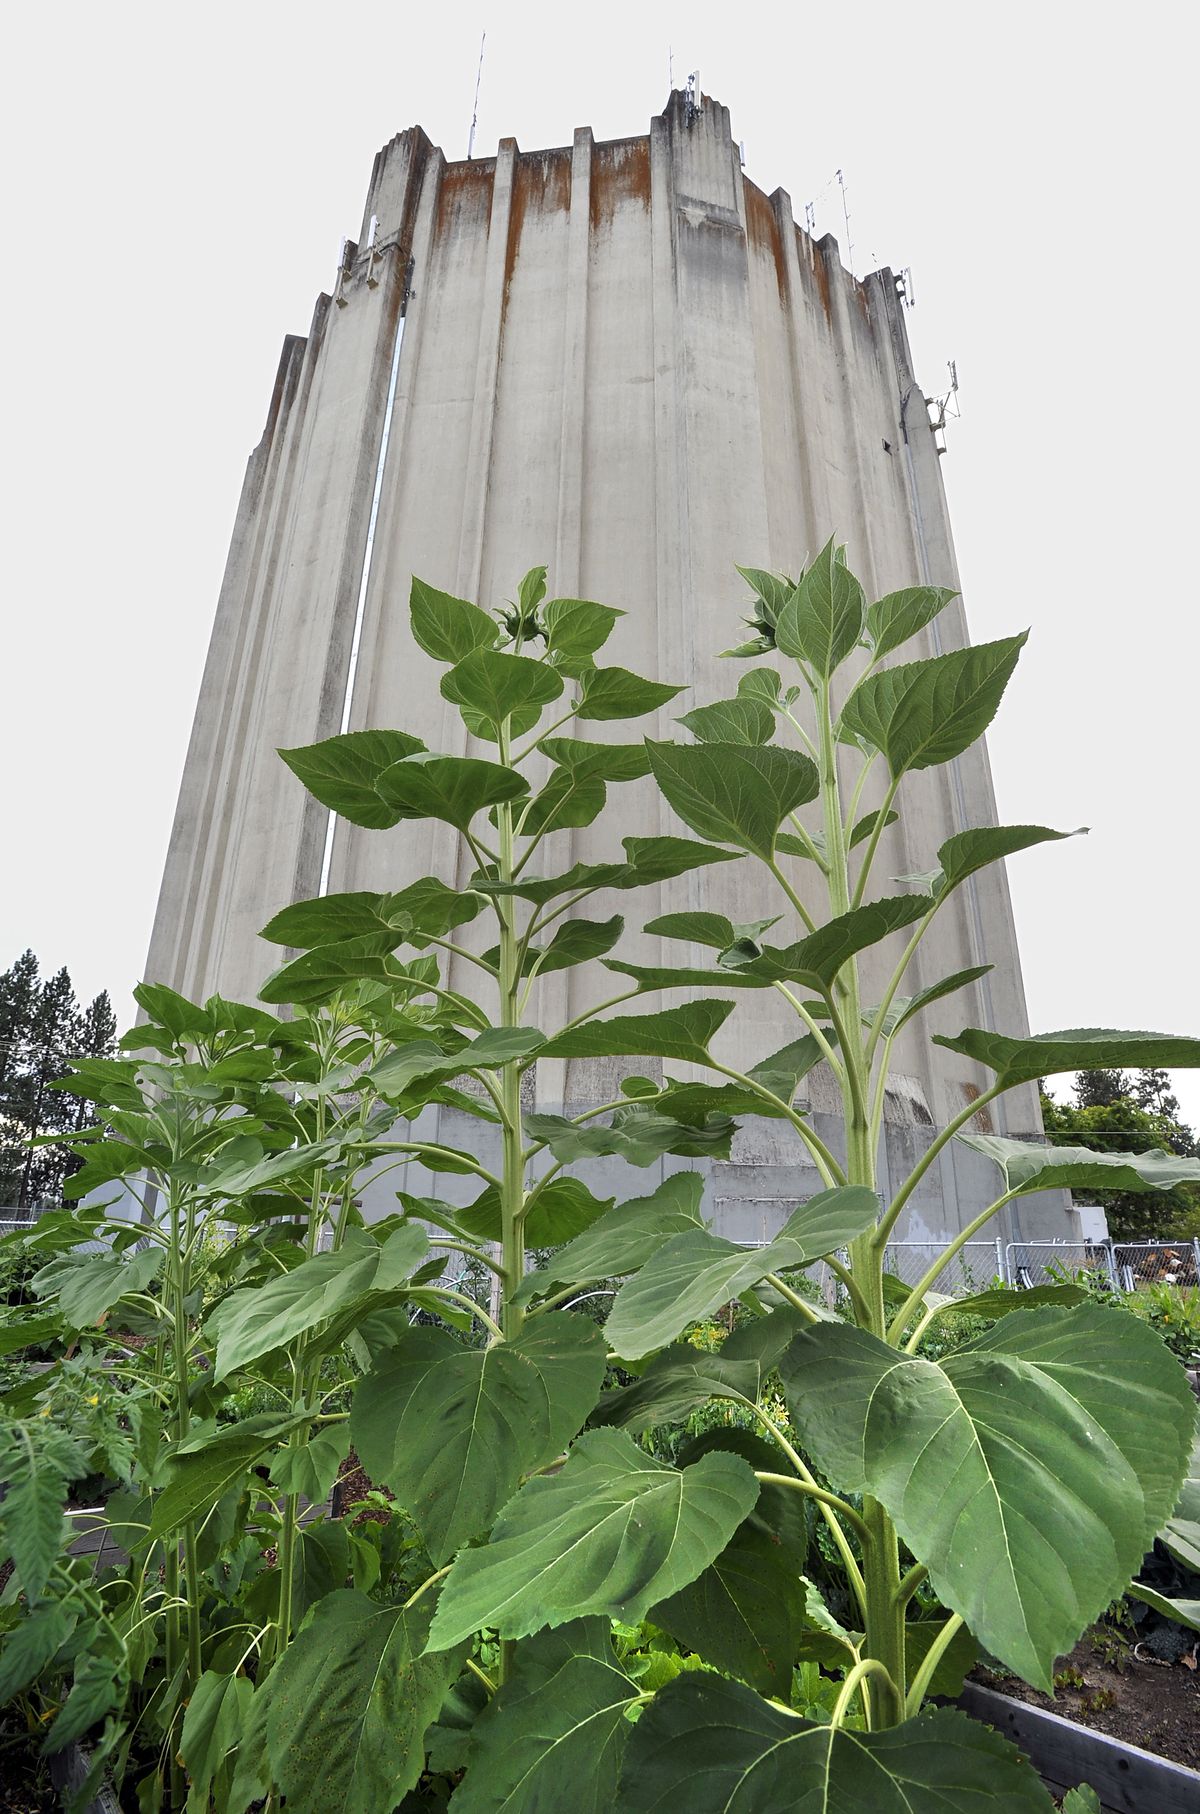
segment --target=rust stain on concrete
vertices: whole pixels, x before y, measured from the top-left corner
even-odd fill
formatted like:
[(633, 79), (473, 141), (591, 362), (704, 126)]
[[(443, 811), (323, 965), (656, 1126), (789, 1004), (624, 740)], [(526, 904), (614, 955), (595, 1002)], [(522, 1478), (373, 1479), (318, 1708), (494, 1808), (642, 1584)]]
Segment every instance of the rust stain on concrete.
[(569, 149), (557, 148), (518, 156), (515, 164), (505, 257), (502, 314), (506, 312), (512, 279), (527, 218), (531, 213), (534, 218), (569, 210), (571, 187), (571, 153)]
[(784, 252), (778, 219), (766, 195), (751, 182), (745, 181), (744, 188), (746, 205), (747, 237), (750, 244), (769, 253), (774, 261), (779, 296), (782, 303), (787, 301), (787, 277)]
[(443, 171), (439, 191), (435, 238), (440, 239), (449, 232), (489, 215), (491, 207), (495, 172), (495, 161), (490, 159), (446, 165)]
[(648, 211), (651, 203), (650, 142), (647, 137), (596, 144), (593, 153), (590, 188), (590, 223), (593, 232), (611, 225), (617, 209), (623, 204), (638, 201)]
[[(995, 1131), (990, 1109), (986, 1104), (972, 1119), (972, 1124), (979, 1132), (991, 1134)], [(981, 1093), (978, 1087), (972, 1083), (964, 1082), (961, 1086), (965, 1101), (968, 1105), (978, 1099)]]

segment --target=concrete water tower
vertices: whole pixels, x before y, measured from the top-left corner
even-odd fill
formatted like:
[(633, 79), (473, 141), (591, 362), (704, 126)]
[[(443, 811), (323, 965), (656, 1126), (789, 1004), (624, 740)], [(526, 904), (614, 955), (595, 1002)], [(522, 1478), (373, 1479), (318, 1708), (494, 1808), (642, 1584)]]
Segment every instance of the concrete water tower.
[[(553, 595), (594, 598), (627, 611), (609, 648), (616, 662), (691, 687), (698, 703), (733, 691), (717, 652), (734, 640), (743, 590), (734, 562), (792, 573), (834, 533), (872, 597), (906, 584), (958, 582), (935, 438), (911, 364), (902, 298), (888, 269), (859, 281), (842, 267), (836, 242), (799, 229), (784, 190), (767, 195), (745, 176), (726, 108), (699, 93), (675, 92), (646, 135), (598, 144), (584, 127), (569, 147), (525, 153), (507, 138), (494, 157), (450, 163), (418, 127), (399, 134), (376, 157), (358, 242), (346, 242), (332, 294), (319, 297), (308, 337), (286, 339), (262, 440), (250, 457), (207, 660), (146, 970), (195, 998), (214, 991), (251, 999), (280, 954), (256, 935), (279, 907), (322, 890), (393, 889), (423, 873), (463, 879), (470, 869), (449, 826), (409, 823), (388, 834), (331, 824), (274, 752), (353, 728), (400, 727), (447, 751), (465, 734), (408, 633), (410, 575), (490, 607), (509, 596), (525, 569), (546, 561)], [(1028, 1030), (1008, 888), (998, 866), (962, 886), (922, 947), (919, 983), (990, 960), (991, 976), (931, 1010), (900, 1052), (887, 1118), (885, 1178), (986, 1083), (972, 1063), (928, 1044), (928, 1033), (970, 1024)], [(885, 834), (880, 877), (925, 870), (946, 835), (996, 820), (987, 756), (980, 745), (954, 763), (909, 777), (903, 820)], [(772, 1122), (745, 1128), (731, 1162), (714, 1165), (708, 1210), (731, 1235), (764, 1235), (816, 1180)], [(994, 1194), (992, 1170), (963, 1149), (929, 1174), (905, 1221), (912, 1236), (955, 1229)], [(644, 915), (701, 904), (743, 922), (761, 913), (750, 863), (718, 865), (634, 897)], [(769, 992), (733, 1022), (735, 1063), (755, 1060), (795, 1033)], [(542, 1105), (603, 1100), (588, 1065), (543, 1065), (536, 1084)], [(665, 830), (669, 816), (648, 780), (623, 790), (621, 833)], [(596, 995), (572, 970), (544, 980), (542, 1025), (558, 1024)], [(598, 825), (557, 835), (562, 862), (617, 854), (616, 829)], [(991, 1111), (998, 1131), (1041, 1132), (1032, 1085)], [(965, 643), (966, 620), (957, 602), (923, 633), (914, 656)], [(1059, 1195), (1022, 1206), (1025, 1228), (1070, 1235), (1071, 1219)], [(809, 1081), (814, 1113), (836, 1104), (818, 1074)], [(643, 722), (649, 734), (677, 735), (669, 711)]]

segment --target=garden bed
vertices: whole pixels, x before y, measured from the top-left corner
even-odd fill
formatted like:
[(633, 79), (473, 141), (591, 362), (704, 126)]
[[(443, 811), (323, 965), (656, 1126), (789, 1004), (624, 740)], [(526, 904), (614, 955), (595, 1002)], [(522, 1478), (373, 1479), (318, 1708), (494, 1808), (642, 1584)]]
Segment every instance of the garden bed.
[(969, 1680), (958, 1704), (972, 1718), (989, 1726), (1016, 1745), (1036, 1768), (1044, 1784), (1057, 1799), (1076, 1787), (1088, 1785), (1097, 1794), (1103, 1814), (1193, 1814), (1200, 1803), (1200, 1776), (1189, 1768), (1102, 1733), (1077, 1725), (1054, 1712), (1012, 1698)]
[(1200, 1668), (1190, 1669), (1181, 1662), (1172, 1664), (1144, 1661), (1130, 1652), (1113, 1663), (1096, 1654), (1090, 1633), (1058, 1664), (1057, 1675), (1071, 1677), (1050, 1697), (1015, 1677), (996, 1674), (981, 1666), (974, 1671), (972, 1680), (1022, 1704), (1050, 1711), (1062, 1718), (1192, 1769), (1200, 1769)]

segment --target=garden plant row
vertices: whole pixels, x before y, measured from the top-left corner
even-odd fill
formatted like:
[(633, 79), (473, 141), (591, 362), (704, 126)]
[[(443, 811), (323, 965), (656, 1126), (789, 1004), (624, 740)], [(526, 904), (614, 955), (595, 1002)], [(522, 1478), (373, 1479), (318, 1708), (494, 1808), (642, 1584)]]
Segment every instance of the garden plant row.
[[(912, 773), (951, 762), (983, 734), (999, 706), (1025, 637), (896, 661), (954, 595), (916, 587), (871, 602), (831, 542), (796, 581), (748, 568), (753, 621), (735, 694), (683, 712), (674, 740), (611, 731), (666, 706), (680, 690), (599, 659), (621, 613), (591, 601), (549, 598), (540, 568), (499, 616), (413, 581), (411, 628), (480, 754), (442, 755), (402, 730), (359, 731), (282, 753), (301, 784), (338, 817), (381, 831), (421, 818), (451, 826), (471, 858), (465, 886), (426, 877), (385, 893), (338, 893), (284, 907), (263, 934), (290, 954), (252, 1006), (140, 987), (143, 1016), (116, 1059), (80, 1061), (68, 1087), (96, 1107), (66, 1208), (13, 1239), (36, 1257), (35, 1302), (5, 1318), (2, 1351), (50, 1364), (12, 1367), (0, 1437), (3, 1544), (16, 1566), (0, 1606), (0, 1691), (55, 1752), (83, 1736), (138, 1810), (368, 1814), (450, 1805), (456, 1814), (844, 1811), (1046, 1811), (1048, 1792), (1012, 1745), (931, 1698), (953, 1692), (980, 1650), (1035, 1686), (1129, 1582), (1164, 1525), (1200, 1556), (1200, 1507), (1184, 1494), (1197, 1410), (1180, 1365), (1151, 1328), (1070, 1284), (951, 1300), (936, 1290), (942, 1267), (1013, 1198), (1054, 1187), (1160, 1190), (1200, 1176), (1196, 1160), (1025, 1144), (970, 1131), (988, 1101), (1032, 1080), (1079, 1067), (1200, 1065), (1200, 1040), (1089, 1029), (1021, 1038), (972, 1027), (938, 1042), (986, 1069), (990, 1085), (936, 1136), (885, 1206), (875, 1164), (894, 1042), (927, 1008), (978, 980), (977, 966), (913, 991), (907, 977), (943, 904), (990, 863), (1064, 834), (1039, 826), (967, 828), (943, 842), (930, 872), (879, 893), (879, 849)], [(746, 1250), (711, 1231), (692, 1159), (727, 1158), (740, 1120), (782, 1122), (822, 1181), (764, 1247)], [(997, 1196), (911, 1288), (886, 1274), (883, 1253), (905, 1206), (955, 1137), (994, 1160)], [(714, 911), (667, 912), (645, 926), (681, 957), (652, 967), (619, 955), (624, 919), (589, 904), (734, 861), (759, 865), (778, 898), (778, 918), (741, 925)], [(669, 836), (624, 839), (622, 857), (555, 867), (556, 835), (600, 820), (612, 789), (649, 779), (680, 823)], [(618, 1060), (616, 1098), (575, 1116), (534, 1111), (526, 1079), (541, 1061)], [(109, 1478), (108, 1528), (128, 1561), (102, 1569), (70, 1552), (69, 1492), (86, 1475)], [(764, 990), (784, 998), (796, 1018), (792, 1041), (737, 1069), (721, 1031)], [(603, 966), (594, 1008), (558, 1026), (535, 1024), (540, 978), (581, 965)], [(368, 1225), (358, 1205), (363, 1182), (416, 1161), (435, 1182)], [(796, 1103), (805, 1076), (821, 1064), (840, 1090), (845, 1134), (835, 1152)], [(352, 1519), (312, 1518), (352, 1450), (380, 1492)], [(599, 1198), (576, 1169), (599, 1157), (627, 1164), (624, 1198)], [(858, 960), (879, 945), (890, 955), (878, 997), (865, 994)], [(950, 1313), (981, 1319), (965, 1347), (930, 1340)], [(823, 1259), (839, 1282), (837, 1306), (818, 1301), (803, 1271)], [(736, 1300), (732, 1332), (706, 1346), (692, 1332)]]

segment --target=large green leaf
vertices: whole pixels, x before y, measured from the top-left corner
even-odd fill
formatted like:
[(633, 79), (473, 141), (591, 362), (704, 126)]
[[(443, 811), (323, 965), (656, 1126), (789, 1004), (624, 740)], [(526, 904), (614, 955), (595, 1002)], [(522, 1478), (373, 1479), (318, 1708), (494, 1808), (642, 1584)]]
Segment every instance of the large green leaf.
[(758, 1400), (764, 1370), (755, 1358), (734, 1359), (694, 1348), (689, 1343), (677, 1343), (662, 1350), (630, 1384), (604, 1392), (593, 1415), (592, 1423), (627, 1429), (637, 1435), (659, 1424), (680, 1422), (711, 1399), (739, 1400), (753, 1404)]
[(637, 1166), (645, 1167), (669, 1153), (690, 1157), (707, 1156), (727, 1159), (736, 1124), (726, 1115), (710, 1116), (700, 1123), (684, 1122), (655, 1111), (653, 1105), (633, 1103), (615, 1112), (609, 1125), (593, 1122), (584, 1126), (564, 1117), (550, 1114), (527, 1114), (524, 1118), (525, 1131), (536, 1141), (544, 1144), (561, 1164), (616, 1154)]
[(552, 763), (566, 768), (579, 769), (606, 782), (628, 782), (649, 774), (649, 758), (644, 744), (603, 744), (565, 736), (548, 736), (540, 742), (539, 747)]
[(526, 878), (507, 884), (477, 873), (470, 883), (477, 892), (498, 896), (511, 895), (541, 905), (565, 893), (588, 892), (605, 886), (623, 890), (649, 885), (713, 863), (739, 860), (735, 853), (686, 839), (665, 836), (657, 838), (628, 837), (622, 840), (626, 853), (626, 861), (590, 864), (578, 863), (556, 877)]
[(571, 1240), (539, 1270), (527, 1274), (516, 1294), (519, 1301), (637, 1270), (674, 1233), (698, 1226), (704, 1179), (699, 1173), (683, 1171), (670, 1174), (652, 1194), (624, 1202), (608, 1210), (590, 1229)]
[(638, 985), (639, 993), (655, 993), (674, 988), (706, 988), (718, 980), (722, 988), (772, 988), (777, 977), (749, 968), (719, 971), (676, 967), (639, 965), (616, 959), (603, 959), (605, 967), (629, 978)]
[(225, 1766), (227, 1758), (242, 1739), (254, 1688), (250, 1680), (244, 1676), (210, 1670), (206, 1670), (194, 1685), (186, 1708), (179, 1750), (187, 1771), (189, 1788), (188, 1814), (206, 1814), (210, 1804), (210, 1786)]
[(686, 824), (703, 836), (732, 844), (770, 862), (780, 824), (795, 807), (816, 798), (819, 788), (816, 766), (807, 756), (790, 749), (715, 742), (688, 746), (649, 742), (652, 771), (663, 795)]
[(180, 1040), (209, 1029), (210, 1017), (206, 1008), (191, 1002), (185, 997), (165, 985), (142, 982), (133, 989), (134, 998), (152, 1022), (164, 1027)]
[(551, 1311), (526, 1327), (517, 1338), (480, 1350), (466, 1349), (443, 1329), (414, 1328), (384, 1353), (356, 1389), (350, 1427), (354, 1444), (371, 1478), (392, 1488), (409, 1511), (436, 1566), (442, 1564), (464, 1544), (484, 1534), (525, 1474), (552, 1462), (585, 1421), (598, 1396), (605, 1369), (606, 1346), (601, 1329), (587, 1318)]
[[(939, 1300), (942, 1305), (958, 1313), (992, 1319), (1043, 1305), (1074, 1305), (1087, 1301), (1088, 1293), (1085, 1287), (1072, 1284), (1056, 1284), (1023, 1289), (1000, 1285), (961, 1297), (944, 1297)], [(908, 1288), (898, 1281), (901, 1302), (908, 1300)], [(935, 1294), (927, 1293), (924, 1302), (928, 1305), (934, 1298)]]
[(438, 661), (457, 664), (477, 650), (494, 648), (499, 635), (498, 625), (489, 615), (473, 604), (440, 591), (414, 576), (410, 594), (410, 618), (414, 639), (424, 651)]
[[(881, 810), (874, 810), (862, 816), (854, 825), (847, 839), (847, 848), (852, 849), (872, 836), (881, 817)], [(890, 809), (882, 818), (881, 830), (898, 821), (899, 815)], [(816, 842), (816, 833), (813, 840)]]
[(144, 1292), (161, 1270), (164, 1256), (163, 1248), (155, 1244), (127, 1257), (111, 1254), (72, 1254), (55, 1259), (36, 1274), (32, 1284), (40, 1297), (54, 1297), (60, 1315), (67, 1328), (81, 1329), (98, 1323), (119, 1300), (133, 1293)]
[(607, 798), (605, 782), (585, 765), (556, 769), (522, 816), (521, 835), (533, 837), (548, 831), (589, 826), (603, 809)]
[(351, 1230), (340, 1250), (317, 1255), (264, 1284), (234, 1291), (211, 1312), (204, 1327), (216, 1346), (214, 1378), (218, 1381), (352, 1307), (366, 1307), (374, 1297), (393, 1295), (403, 1288), (428, 1251), (428, 1237), (418, 1225), (408, 1224), (395, 1230), (380, 1244), (362, 1231)]
[(547, 664), (522, 656), (489, 649), (475, 649), (443, 677), (440, 689), (443, 697), (458, 705), (472, 732), (495, 741), (504, 722), (515, 717), (518, 734), (536, 724), (543, 707), (560, 696), (563, 690), (563, 677)]
[(522, 1027), (493, 1027), (451, 1053), (445, 1053), (431, 1040), (415, 1041), (388, 1054), (368, 1074), (371, 1084), (380, 1095), (394, 1099), (403, 1096), (416, 1085), (477, 1071), (497, 1069), (509, 1063), (527, 1061), (543, 1047), (544, 1037), (537, 1029)]
[(627, 861), (627, 874), (611, 885), (623, 888), (638, 887), (654, 882), (671, 879), (696, 868), (738, 859), (735, 853), (689, 839), (664, 835), (650, 838), (632, 836), (621, 839)]
[(921, 586), (902, 589), (886, 595), (867, 607), (866, 631), (876, 659), (880, 659), (900, 646), (928, 624), (958, 595), (954, 589), (940, 587)]
[[(527, 1197), (524, 1231), (526, 1244), (529, 1248), (559, 1247), (587, 1230), (613, 1206), (613, 1199), (598, 1199), (579, 1178), (559, 1176), (540, 1186)], [(470, 1206), (455, 1213), (456, 1227), (470, 1239), (478, 1241), (498, 1241), (502, 1239), (502, 1222), (500, 1192), (490, 1184)]]
[(716, 1085), (667, 1079), (663, 1089), (653, 1100), (653, 1106), (664, 1114), (682, 1122), (693, 1123), (713, 1114), (736, 1116), (751, 1115), (782, 1117), (788, 1113), (801, 1079), (822, 1060), (823, 1054), (814, 1036), (808, 1035), (754, 1067), (746, 1076), (771, 1094), (772, 1100), (751, 1087), (736, 1083)]
[(884, 1504), (945, 1605), (958, 1612), (982, 1644), (1020, 1674), (1049, 1692), (1054, 1661), (1124, 1588), (1174, 1503), (1192, 1440), (1196, 1407), (1179, 1366), (1150, 1329), (1123, 1312), (1086, 1304), (1071, 1308), (1045, 1307), (1007, 1316), (973, 1343), (936, 1363), (892, 1349), (867, 1332), (842, 1323), (823, 1323), (798, 1335), (780, 1363), (795, 1428), (818, 1468), (843, 1490), (871, 1493)]
[(581, 702), (576, 713), (577, 719), (600, 721), (621, 720), (641, 716), (666, 703), (684, 689), (680, 687), (649, 680), (620, 667), (593, 668), (584, 671), (581, 677)]
[(761, 745), (770, 741), (775, 729), (775, 715), (767, 701), (752, 695), (740, 695), (736, 698), (717, 701), (684, 714), (678, 719), (700, 743)]
[(1040, 826), (993, 826), (966, 830), (947, 839), (938, 849), (940, 874), (933, 879), (931, 892), (940, 898), (959, 885), (972, 874), (1003, 858), (1048, 841), (1058, 841), (1085, 834), (1087, 827), (1071, 832), (1061, 832)]
[(790, 1697), (792, 1668), (801, 1634), (808, 1627), (804, 1583), (772, 1537), (748, 1522), (739, 1528), (722, 1552), (698, 1578), (652, 1610), (652, 1622), (721, 1670), (740, 1677), (762, 1693), (785, 1699)]
[(582, 1619), (532, 1637), (517, 1648), (512, 1674), (484, 1709), (472, 1728), (467, 1775), (453, 1797), (454, 1814), (548, 1814), (568, 1807), (575, 1814), (610, 1814), (615, 1805), (619, 1770), (631, 1724), (626, 1715), (637, 1699), (637, 1688), (617, 1663), (607, 1620)]
[(737, 925), (722, 914), (700, 911), (689, 911), (664, 915), (646, 923), (643, 929), (646, 933), (677, 940), (699, 943), (722, 952), (741, 939), (754, 939), (777, 922), (779, 917)]
[(892, 933), (914, 923), (930, 912), (929, 902), (916, 895), (900, 895), (872, 901), (836, 917), (790, 947), (763, 947), (759, 956), (746, 956), (738, 946), (722, 954), (721, 964), (731, 977), (750, 976), (768, 984), (777, 980), (798, 981), (823, 993), (831, 988), (840, 970), (852, 957), (878, 943)]
[(379, 1814), (396, 1806), (425, 1770), (424, 1734), (437, 1717), (445, 1693), (461, 1669), (462, 1650), (442, 1645), (434, 1655), (425, 1650), (431, 1611), (429, 1596), (410, 1608), (377, 1605), (355, 1590), (342, 1589), (323, 1597), (258, 1692), (266, 1698), (266, 1746), (272, 1773), (286, 1799), (289, 1814)]
[(894, 779), (911, 770), (942, 764), (963, 753), (985, 731), (995, 715), (1026, 638), (1022, 635), (956, 650), (935, 657), (870, 674), (860, 681), (845, 704), (839, 725), (839, 736), (857, 738), (884, 755)]
[(1104, 1029), (1073, 1029), (1022, 1038), (1015, 1038), (971, 1027), (955, 1037), (934, 1035), (932, 1042), (975, 1060), (995, 1072), (996, 1082), (1004, 1088), (1069, 1071), (1096, 1068), (1200, 1068), (1200, 1039), (1142, 1031), (1127, 1032)]
[(605, 1328), (615, 1352), (632, 1361), (663, 1347), (685, 1329), (766, 1276), (789, 1267), (808, 1265), (835, 1250), (873, 1226), (879, 1211), (878, 1197), (864, 1187), (850, 1186), (828, 1190), (800, 1205), (771, 1243), (759, 1248), (745, 1248), (701, 1229), (683, 1232), (661, 1247), (619, 1291)]
[(549, 1040), (542, 1050), (544, 1057), (657, 1056), (701, 1063), (707, 1062), (709, 1044), (734, 1008), (733, 1002), (711, 1000), (687, 1004), (651, 1016), (618, 1016), (586, 1022)]
[[(942, 979), (912, 997), (894, 997), (881, 1023), (881, 1030), (886, 1037), (892, 1035), (928, 1006), (981, 978), (993, 969), (993, 965), (982, 965), (955, 973)], [(870, 1010), (863, 1017), (868, 1024), (873, 1020), (875, 1010)]]
[(380, 981), (399, 978), (404, 972), (392, 954), (398, 941), (393, 931), (347, 939), (309, 951), (272, 972), (259, 991), (259, 1000), (271, 1003), (311, 1004), (325, 1000), (349, 984), (364, 979)]
[(399, 814), (384, 803), (377, 790), (378, 778), (392, 765), (426, 748), (420, 740), (400, 731), (358, 731), (336, 736), (313, 745), (282, 750), (278, 752), (307, 789), (318, 801), (352, 823), (371, 829), (387, 829), (396, 824)]
[(1164, 1545), (1176, 1559), (1193, 1572), (1200, 1576), (1200, 1435), (1194, 1446), (1187, 1473), (1174, 1510), (1159, 1536)]
[(748, 1465), (736, 1456), (714, 1453), (682, 1471), (660, 1465), (618, 1432), (599, 1429), (579, 1437), (560, 1473), (532, 1478), (503, 1511), (487, 1546), (460, 1552), (443, 1587), (430, 1638), (431, 1649), (453, 1646), (486, 1624), (513, 1638), (590, 1613), (637, 1623), (653, 1605), (694, 1579), (720, 1552), (758, 1498), (758, 1483)]
[(154, 1497), (150, 1534), (159, 1537), (204, 1514), (231, 1488), (240, 1485), (247, 1479), (250, 1469), (287, 1437), (300, 1421), (292, 1416), (272, 1412), (258, 1414), (217, 1430), (206, 1429), (171, 1452), (164, 1465), (163, 1490)]
[(831, 538), (778, 611), (775, 627), (776, 645), (784, 653), (810, 664), (819, 676), (827, 679), (859, 643), (864, 626), (865, 600), (861, 585), (839, 557)]
[(484, 904), (481, 896), (468, 891), (458, 892), (432, 876), (422, 878), (395, 894), (344, 893), (293, 904), (276, 915), (258, 935), (271, 942), (306, 950), (351, 939), (396, 931), (395, 945), (405, 942), (421, 945), (421, 935), (439, 936), (475, 918)]
[(810, 1724), (741, 1685), (710, 1673), (686, 1672), (661, 1689), (639, 1720), (627, 1745), (618, 1806), (622, 1814), (780, 1814), (1052, 1814), (1049, 1796), (1028, 1762), (1001, 1736), (953, 1709), (934, 1710), (894, 1728), (872, 1733)]
[(258, 1139), (247, 1136), (234, 1139), (197, 1178), (198, 1187), (207, 1195), (241, 1197), (287, 1180), (308, 1177), (318, 1168), (337, 1161), (341, 1152), (341, 1142), (334, 1139), (289, 1147), (279, 1152), (266, 1153)]
[(1127, 1596), (1140, 1601), (1167, 1618), (1195, 1632), (1200, 1632), (1200, 1600), (1184, 1600), (1166, 1596), (1141, 1582), (1135, 1580), (1126, 1590)]
[(429, 755), (398, 762), (383, 771), (378, 780), (379, 795), (392, 811), (391, 824), (403, 818), (435, 818), (465, 831), (476, 814), (487, 807), (524, 796), (528, 791), (528, 781), (516, 771), (476, 758)]
[(593, 668), (593, 655), (607, 640), (616, 622), (624, 613), (616, 609), (587, 600), (559, 598), (548, 601), (544, 607), (542, 617), (546, 632), (547, 647), (556, 667), (566, 674), (579, 675)]
[(285, 1493), (302, 1495), (314, 1504), (321, 1504), (328, 1497), (349, 1450), (350, 1434), (348, 1424), (334, 1424), (309, 1434), (299, 1446), (288, 1445), (274, 1454), (270, 1470), (272, 1483)]
[[(799, 1577), (804, 1572), (809, 1548), (809, 1522), (812, 1512), (811, 1502), (785, 1485), (761, 1480), (759, 1498), (746, 1523), (766, 1534)], [(685, 1468), (713, 1449), (740, 1455), (757, 1473), (777, 1473), (780, 1469), (780, 1449), (760, 1434), (736, 1425), (719, 1424), (684, 1442), (677, 1456), (678, 1465)], [(820, 1600), (812, 1584), (806, 1584), (807, 1611), (810, 1625), (814, 1618), (814, 1603)], [(831, 1616), (821, 1607), (824, 1618), (832, 1624)]]
[(535, 964), (540, 975), (570, 967), (605, 954), (617, 944), (624, 929), (624, 918), (618, 915), (602, 922), (579, 919), (570, 920), (561, 925), (548, 946), (537, 951), (529, 950), (522, 971), (527, 974)]
[(1050, 1146), (1013, 1140), (998, 1136), (962, 1134), (958, 1139), (993, 1161), (1003, 1172), (1006, 1190), (1016, 1195), (1064, 1187), (1075, 1190), (1119, 1189), (1123, 1191), (1170, 1190), (1180, 1184), (1200, 1182), (1200, 1160), (1154, 1150), (1142, 1153), (1098, 1152), (1084, 1147)]
[(768, 621), (773, 625), (780, 611), (795, 587), (796, 582), (784, 576), (754, 567), (735, 564), (736, 569), (750, 586), (758, 601), (765, 609)]
[(70, 1091), (72, 1095), (109, 1107), (139, 1113), (144, 1110), (145, 1105), (138, 1078), (145, 1068), (140, 1061), (115, 1059), (71, 1059), (71, 1073), (50, 1086)]

